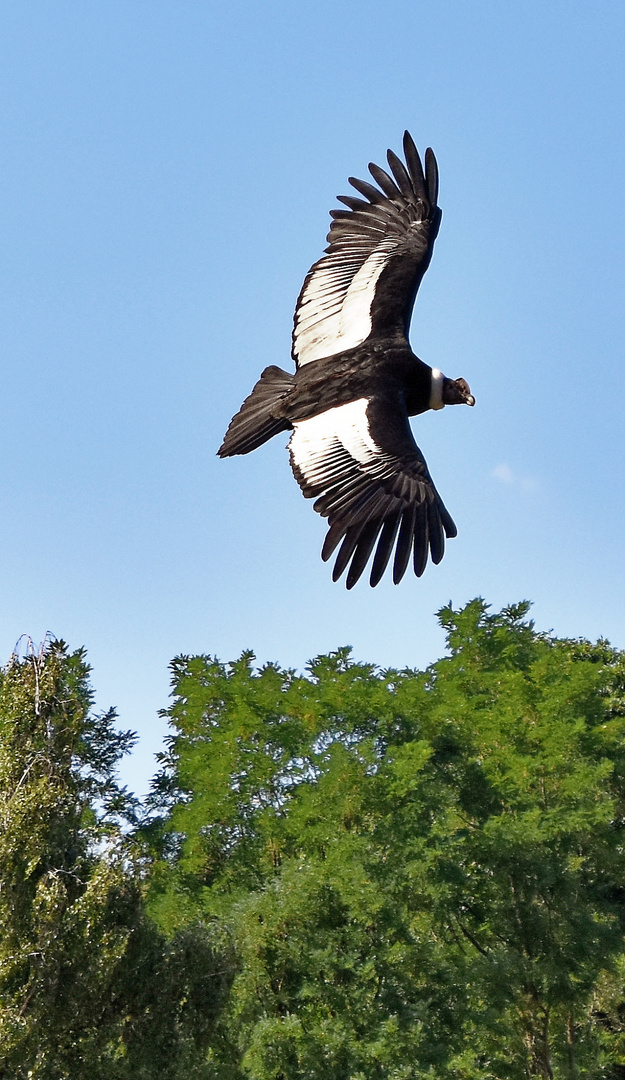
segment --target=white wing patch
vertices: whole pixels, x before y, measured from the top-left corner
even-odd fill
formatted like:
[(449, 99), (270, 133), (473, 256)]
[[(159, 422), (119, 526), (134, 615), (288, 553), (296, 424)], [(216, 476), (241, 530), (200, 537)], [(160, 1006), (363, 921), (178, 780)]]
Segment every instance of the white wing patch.
[(328, 560), (340, 545), (333, 572), (333, 580), (337, 580), (349, 564), (346, 586), (350, 589), (360, 577), (375, 547), (369, 584), (376, 585), (382, 577), (394, 549), (393, 581), (400, 582), (412, 556), (416, 576), (424, 573), (429, 553), (434, 564), (440, 562), (444, 552), (445, 538), (457, 535), (455, 526), (432, 485), (425, 463), (410, 434), (407, 417), (399, 417), (399, 431), (395, 430), (395, 441), (399, 438), (400, 456), (384, 451), (372, 436), (367, 414), (370, 400), (364, 397), (347, 404), (328, 409), (322, 414), (295, 423), (289, 446), (292, 469), (305, 497), (315, 498), (314, 509), (328, 520), (329, 527), (322, 550), (322, 560)]
[(397, 237), (388, 237), (380, 243), (363, 263), (362, 248), (343, 248), (338, 258), (336, 254), (322, 258), (313, 269), (303, 290), (296, 314), (296, 324), (294, 334), (294, 352), (299, 366), (352, 348), (364, 342), (371, 332), (371, 308), (378, 279), (398, 245)]
[(307, 484), (313, 487), (326, 487), (339, 480), (345, 471), (346, 454), (363, 467), (380, 458), (382, 451), (370, 436), (366, 412), (368, 398), (362, 398), (348, 404), (332, 408), (317, 416), (294, 424), (294, 431), (288, 444), (293, 463), (300, 471)]

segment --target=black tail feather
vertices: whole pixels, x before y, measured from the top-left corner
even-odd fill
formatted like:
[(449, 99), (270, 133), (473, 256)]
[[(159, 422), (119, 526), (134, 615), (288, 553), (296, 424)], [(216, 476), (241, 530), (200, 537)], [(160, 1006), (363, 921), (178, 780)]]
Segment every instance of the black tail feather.
[(294, 376), (275, 366), (270, 366), (263, 371), (251, 394), (246, 398), (238, 412), (231, 421), (218, 454), (221, 458), (239, 454), (245, 454), (255, 449), (275, 435), (292, 427), (289, 421), (276, 415), (277, 407), (292, 387)]

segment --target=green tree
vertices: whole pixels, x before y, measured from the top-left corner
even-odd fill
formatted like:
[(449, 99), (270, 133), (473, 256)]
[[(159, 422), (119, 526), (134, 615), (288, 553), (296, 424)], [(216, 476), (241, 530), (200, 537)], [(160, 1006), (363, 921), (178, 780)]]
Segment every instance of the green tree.
[(382, 670), (352, 662), (347, 649), (315, 660), (305, 678), (271, 664), (255, 672), (251, 653), (229, 666), (207, 657), (180, 658), (173, 663), (172, 734), (153, 793), (161, 815), (151, 828), (157, 857), (151, 883), (151, 912), (165, 931), (195, 920), (218, 920), (230, 933), (237, 956), (237, 973), (208, 1055), (206, 1076), (276, 1080), (407, 1080), (413, 1078), (617, 1077), (625, 1061), (621, 1020), (625, 873), (622, 838), (625, 755), (623, 655), (606, 645), (558, 640), (535, 632), (524, 603), (492, 615), (480, 600), (459, 611), (446, 608), (439, 614), (448, 636), (448, 655), (425, 672)]
[(135, 802), (116, 781), (115, 765), (132, 744), (134, 735), (116, 730), (114, 711), (94, 716), (88, 669), (82, 650), (69, 654), (63, 642), (49, 640), (37, 654), (32, 648), (22, 660), (15, 656), (0, 676), (0, 1077), (46, 1080), (184, 1077), (201, 1059), (228, 978), (218, 973), (224, 966), (204, 928), (189, 927), (167, 941), (145, 915), (140, 870), (128, 831), (134, 820)]

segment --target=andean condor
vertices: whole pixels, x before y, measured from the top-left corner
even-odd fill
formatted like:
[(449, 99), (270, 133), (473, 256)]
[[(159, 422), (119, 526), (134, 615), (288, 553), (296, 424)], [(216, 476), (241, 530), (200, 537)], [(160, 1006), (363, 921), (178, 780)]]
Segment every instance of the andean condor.
[(273, 365), (265, 369), (253, 390), (231, 422), (218, 453), (222, 457), (250, 452), (281, 431), (292, 430), (289, 446), (291, 467), (305, 497), (315, 498), (314, 509), (330, 522), (321, 555), (327, 561), (340, 543), (332, 578), (336, 581), (349, 564), (346, 585), (349, 590), (360, 577), (375, 547), (369, 583), (374, 587), (382, 577), (394, 546), (393, 581), (401, 581), (412, 553), (415, 575), (423, 574), (429, 553), (435, 564), (443, 558), (445, 537), (454, 537), (458, 532), (432, 481), (424, 458), (413, 437), (408, 417), (449, 404), (475, 404), (465, 379), (451, 380), (419, 359), (406, 340), (416, 292), (429, 265), (442, 214), (437, 204), (438, 168), (432, 149), (425, 151), (425, 173), (412, 137), (406, 131), (403, 142), (406, 165), (389, 149), (388, 161), (392, 175), (372, 163), (368, 167), (378, 186), (350, 177), (349, 182), (363, 198), (338, 196), (347, 209), (333, 210), (326, 252), (309, 270), (298, 299), (294, 317), (292, 356), (297, 369), (294, 376)]

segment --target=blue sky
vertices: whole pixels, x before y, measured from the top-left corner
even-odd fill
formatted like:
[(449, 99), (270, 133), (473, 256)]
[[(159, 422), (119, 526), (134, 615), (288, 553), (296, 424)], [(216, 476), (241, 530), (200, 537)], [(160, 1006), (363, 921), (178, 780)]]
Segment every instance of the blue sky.
[[(208, 652), (230, 660), (250, 646), (260, 659), (300, 668), (314, 655), (351, 643), (357, 657), (386, 665), (425, 666), (443, 653), (434, 611), (482, 595), (495, 607), (529, 597), (538, 626), (561, 635), (605, 636), (625, 648), (623, 559), (625, 188), (625, 8), (611, 2), (375, 2), (225, 3), (147, 0), (12, 2), (0, 2), (0, 251), (0, 336), (3, 360), (0, 493), (0, 656), (7, 659), (21, 633), (40, 641), (47, 631), (88, 649), (99, 706), (117, 705), (122, 724), (140, 732), (140, 747), (123, 769), (126, 782), (144, 791), (165, 729), (156, 712), (168, 701), (168, 661), (177, 653)], [(215, 455), (226, 425), (266, 364), (289, 368), (292, 309), (308, 266), (321, 255), (334, 198), (400, 140), (407, 126), (421, 149), (433, 145), (441, 172), (442, 229), (413, 317), (411, 342), (422, 359), (470, 382), (478, 406), (430, 414), (414, 424), (415, 434), (459, 530), (440, 567), (429, 567), (423, 579), (345, 589), (318, 558), (325, 528), (291, 477), (283, 436), (248, 457), (219, 461)]]

